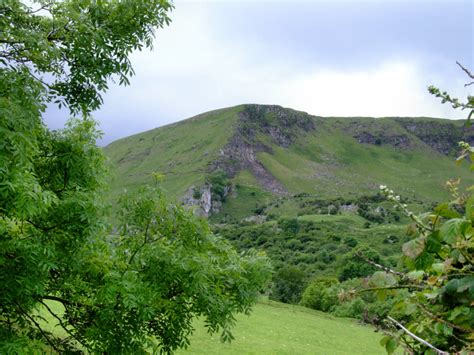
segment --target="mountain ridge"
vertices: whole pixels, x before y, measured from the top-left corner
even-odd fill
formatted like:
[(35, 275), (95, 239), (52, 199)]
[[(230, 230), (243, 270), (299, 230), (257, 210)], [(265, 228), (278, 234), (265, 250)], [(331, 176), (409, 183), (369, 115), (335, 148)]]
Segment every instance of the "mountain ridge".
[[(222, 184), (228, 184), (227, 192), (219, 197), (211, 194), (211, 201), (225, 205), (240, 198), (251, 200), (252, 206), (264, 200), (302, 193), (316, 194), (323, 198), (360, 195), (374, 192), (379, 184), (391, 185), (402, 193), (416, 195), (427, 201), (433, 201), (445, 196), (442, 183), (450, 177), (468, 178), (468, 174), (455, 170), (453, 157), (459, 140), (474, 142), (474, 130), (464, 128), (463, 121), (421, 117), (321, 117), (275, 105), (244, 104), (203, 113), (181, 121), (112, 142), (103, 150), (111, 160), (118, 177), (111, 184), (112, 195), (118, 195), (123, 188), (132, 189), (148, 181), (150, 172), (158, 171), (168, 176), (163, 183), (164, 189), (175, 201), (187, 196), (187, 201), (198, 205), (202, 196), (197, 196), (204, 186), (209, 185), (209, 176), (223, 171)], [(430, 167), (429, 159), (437, 159), (437, 168)], [(209, 194), (212, 188), (208, 186), (205, 192)]]

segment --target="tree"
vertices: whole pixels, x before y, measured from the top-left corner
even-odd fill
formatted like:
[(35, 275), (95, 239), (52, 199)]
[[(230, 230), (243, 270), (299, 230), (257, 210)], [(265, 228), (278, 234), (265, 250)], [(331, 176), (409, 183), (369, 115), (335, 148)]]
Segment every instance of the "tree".
[(320, 310), (325, 312), (329, 312), (331, 308), (337, 304), (337, 294), (331, 292), (330, 287), (339, 283), (337, 279), (328, 277), (319, 277), (311, 281), (305, 289), (302, 295), (300, 304), (313, 309)]
[(303, 291), (306, 284), (306, 274), (300, 269), (294, 266), (284, 266), (277, 271), (274, 275), (273, 280), (273, 286), (270, 297), (275, 300), (287, 303), (297, 304), (300, 300), (302, 291)]
[[(143, 189), (137, 196), (125, 196), (119, 217), (120, 225), (110, 231), (104, 220), (105, 209), (101, 201), (108, 174), (104, 156), (95, 143), (100, 134), (89, 114), (102, 104), (101, 96), (110, 81), (118, 78), (119, 84), (126, 84), (133, 71), (128, 56), (134, 50), (151, 46), (154, 30), (168, 24), (172, 5), (166, 0), (93, 1), (89, 0), (61, 1), (36, 1), (32, 9), (18, 0), (4, 0), (0, 6), (0, 283), (0, 353), (44, 352), (47, 348), (63, 353), (86, 349), (93, 352), (138, 353), (147, 348), (166, 353), (187, 344), (194, 316), (203, 315), (210, 332), (221, 331), (225, 340), (232, 338), (229, 332), (235, 312), (247, 312), (270, 275), (266, 257), (252, 252), (240, 257), (223, 241), (211, 234), (207, 225), (180, 208), (167, 203), (156, 188)], [(64, 106), (82, 119), (72, 119), (63, 130), (51, 131), (43, 124), (42, 115), (48, 102)], [(55, 320), (66, 335), (49, 331), (44, 326), (43, 316)]]
[(368, 264), (361, 256), (361, 255), (377, 263), (381, 260), (380, 256), (378, 252), (370, 248), (366, 247), (359, 247), (344, 257), (341, 268), (339, 272), (339, 280), (343, 281), (355, 278), (365, 277), (370, 275), (377, 269), (372, 265)]
[[(452, 195), (452, 201), (440, 204), (431, 211), (417, 216), (402, 203), (399, 196), (385, 186), (381, 186), (381, 192), (413, 221), (409, 228), (411, 239), (402, 246), (404, 270), (399, 271), (376, 265), (384, 270), (374, 274), (370, 281), (373, 290), (383, 297), (390, 294), (403, 294), (392, 310), (401, 312), (407, 320), (403, 322), (392, 317), (387, 317), (391, 324), (396, 330), (382, 340), (388, 352), (392, 353), (400, 343), (411, 352), (429, 354), (472, 353), (474, 341), (474, 310), (472, 306), (474, 301), (474, 185), (468, 188), (462, 193), (458, 181), (449, 181), (447, 185)], [(429, 92), (441, 98), (443, 103), (450, 102), (454, 108), (470, 109), (467, 126), (474, 111), (474, 97), (470, 96), (465, 104), (434, 87), (430, 87)], [(474, 148), (465, 142), (460, 142), (461, 154), (457, 160), (460, 164), (466, 160), (470, 160), (471, 170), (474, 170)], [(474, 80), (473, 75), (458, 63), (461, 68)]]

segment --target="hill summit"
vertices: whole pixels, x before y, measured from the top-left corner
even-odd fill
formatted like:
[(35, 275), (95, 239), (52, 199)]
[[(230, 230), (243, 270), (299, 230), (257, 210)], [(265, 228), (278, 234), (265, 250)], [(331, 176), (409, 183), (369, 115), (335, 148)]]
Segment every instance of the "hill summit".
[(247, 104), (208, 112), (173, 124), (115, 141), (104, 149), (112, 163), (117, 176), (111, 183), (112, 199), (125, 189), (132, 190), (143, 184), (151, 182), (150, 174), (157, 171), (164, 174), (163, 188), (171, 198), (196, 206), (199, 213), (206, 216), (227, 214), (238, 218), (249, 217), (258, 206), (273, 200), (301, 194), (308, 194), (322, 199), (359, 196), (376, 193), (380, 184), (388, 185), (400, 194), (424, 201), (433, 202), (448, 195), (443, 184), (450, 178), (470, 178), (462, 169), (457, 170), (453, 159), (460, 139), (474, 144), (474, 130), (464, 128), (462, 121), (420, 117), (416, 118), (402, 117), (371, 118), (367, 117), (321, 117), (274, 105)]

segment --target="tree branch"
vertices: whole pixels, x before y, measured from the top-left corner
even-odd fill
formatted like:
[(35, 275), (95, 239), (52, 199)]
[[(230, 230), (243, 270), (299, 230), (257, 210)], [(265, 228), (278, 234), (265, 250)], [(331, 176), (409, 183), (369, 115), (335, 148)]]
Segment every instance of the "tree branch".
[(41, 300), (39, 302), (44, 306), (53, 317), (57, 319), (61, 327), (73, 338), (85, 347), (87, 348), (87, 345), (84, 343), (69, 330), (64, 324), (62, 319), (56, 314), (55, 314), (47, 304)]
[(455, 324), (449, 322), (438, 316), (434, 314), (430, 311), (423, 305), (418, 303), (415, 304), (422, 310), (423, 314), (424, 313), (430, 317), (435, 320), (446, 324), (451, 327), (460, 331), (464, 333), (470, 333), (471, 331), (467, 329), (465, 329)]
[(457, 61), (456, 60), (456, 64), (472, 79), (474, 79), (474, 73), (473, 75), (470, 71)]
[(403, 277), (403, 279), (407, 275), (403, 273), (389, 268), (380, 264), (377, 263), (367, 258), (363, 255), (361, 253), (357, 252), (356, 255), (368, 263), (372, 265), (389, 273), (390, 273)]
[[(456, 64), (472, 79), (474, 79), (474, 74), (473, 74), (466, 68), (457, 61), (456, 60)], [(468, 83), (464, 85), (466, 87), (474, 84), (474, 80), (473, 82)]]
[(20, 312), (30, 320), (40, 332), (45, 339), (52, 348), (59, 353), (61, 353), (60, 349), (58, 349), (54, 343), (49, 337), (46, 333), (36, 321), (33, 317), (32, 317), (26, 312), (17, 304), (17, 306)]
[(438, 354), (449, 355), (449, 353), (438, 349), (426, 341), (411, 332), (400, 323), (396, 320), (390, 316), (387, 316), (387, 320), (388, 319), (395, 324), (404, 331), (411, 337), (421, 343), (437, 352)]
[(406, 289), (414, 288), (423, 290), (427, 288), (425, 286), (417, 285), (400, 285), (396, 286), (378, 287), (371, 288), (368, 288), (357, 291), (357, 293), (373, 291), (386, 290)]

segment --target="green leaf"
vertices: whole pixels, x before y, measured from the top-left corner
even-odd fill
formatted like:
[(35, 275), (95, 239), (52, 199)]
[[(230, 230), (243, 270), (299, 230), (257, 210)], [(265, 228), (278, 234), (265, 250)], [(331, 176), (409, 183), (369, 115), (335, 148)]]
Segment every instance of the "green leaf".
[(455, 279), (451, 280), (450, 280), (443, 288), (445, 292), (449, 294), (456, 293), (458, 289), (459, 285), (459, 280)]
[(474, 293), (474, 276), (468, 276), (458, 280), (459, 281), (457, 291), (458, 292), (463, 292), (467, 290), (470, 290), (470, 292)]
[(458, 236), (464, 234), (471, 224), (466, 219), (454, 218), (456, 219), (451, 219), (444, 223), (439, 232), (441, 237), (443, 241), (449, 244), (454, 244), (456, 241)]
[(422, 280), (425, 274), (426, 273), (422, 270), (415, 270), (417, 271), (412, 271), (407, 274), (407, 277), (412, 280), (418, 280), (416, 281)]
[(466, 219), (471, 221), (471, 224), (473, 220), (474, 222), (474, 195), (472, 195), (467, 199), (465, 207), (466, 208), (465, 217)]
[(397, 280), (395, 276), (393, 274), (382, 271), (379, 271), (374, 273), (372, 277), (370, 279), (369, 284), (370, 284), (375, 287), (388, 287), (393, 286), (397, 284)]
[(380, 345), (385, 347), (387, 342), (393, 337), (390, 336), (384, 336), (380, 341)]
[(426, 251), (430, 253), (436, 253), (440, 251), (442, 246), (441, 243), (441, 236), (439, 232), (440, 231), (435, 231), (428, 236), (426, 240)]
[(465, 128), (469, 128), (471, 125), (471, 117), (473, 116), (474, 112), (474, 110), (471, 110), (467, 118), (465, 126), (467, 127)]
[(423, 252), (425, 245), (425, 238), (421, 237), (419, 237), (403, 244), (402, 248), (403, 254), (413, 259), (415, 258)]
[(392, 337), (390, 337), (390, 339), (386, 342), (385, 347), (388, 354), (393, 354), (398, 346), (398, 341), (396, 338)]
[(415, 265), (416, 269), (421, 270), (425, 270), (429, 268), (434, 263), (435, 259), (434, 255), (430, 253), (426, 252), (424, 252), (418, 256), (415, 260)]
[(434, 208), (434, 212), (438, 215), (445, 218), (458, 218), (462, 216), (457, 212), (450, 209), (448, 203), (443, 203)]

